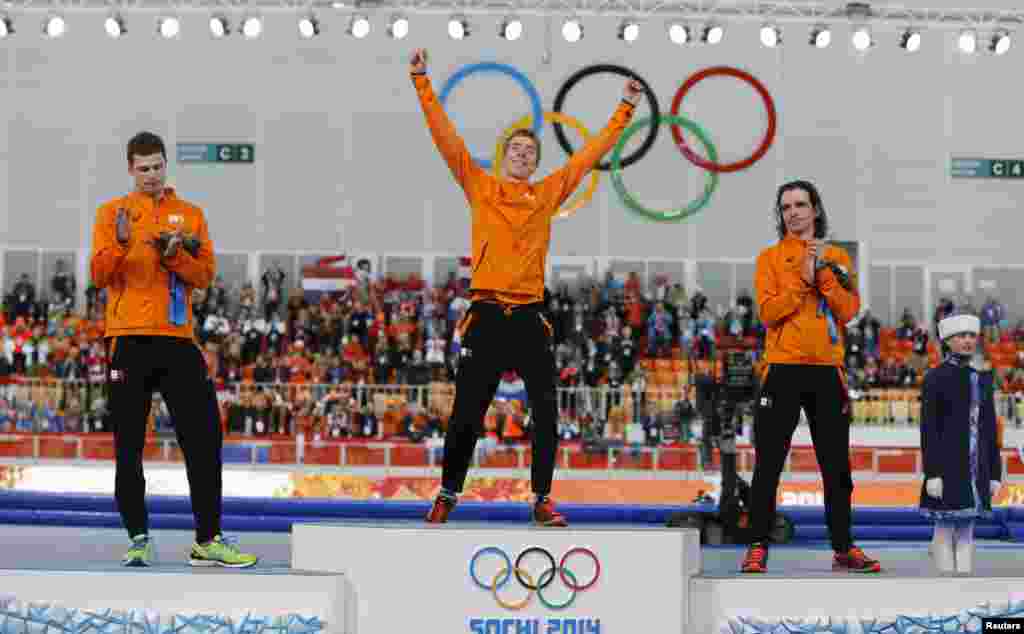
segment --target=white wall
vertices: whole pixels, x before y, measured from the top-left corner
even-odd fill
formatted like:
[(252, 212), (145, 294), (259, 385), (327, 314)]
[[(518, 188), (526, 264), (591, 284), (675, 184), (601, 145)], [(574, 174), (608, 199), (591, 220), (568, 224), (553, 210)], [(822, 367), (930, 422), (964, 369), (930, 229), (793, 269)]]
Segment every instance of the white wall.
[[(7, 140), (0, 148), (1, 230), (7, 245), (88, 248), (95, 207), (129, 187), (123, 147), (133, 132), (152, 128), (170, 143), (189, 141), (255, 142), (257, 164), (193, 168), (172, 164), (173, 179), (184, 195), (205, 206), (218, 249), (234, 251), (467, 252), (469, 239), (465, 203), (431, 142), (407, 75), (406, 58), (412, 47), (428, 46), (436, 90), (461, 65), (487, 59), (512, 63), (532, 77), (549, 109), (558, 87), (575, 70), (596, 62), (624, 64), (638, 71), (654, 86), (664, 112), (684, 78), (708, 65), (734, 65), (749, 70), (769, 87), (779, 113), (778, 137), (766, 158), (748, 170), (724, 175), (711, 204), (688, 224), (662, 225), (639, 219), (622, 206), (605, 175), (593, 205), (555, 227), (552, 253), (561, 255), (634, 256), (699, 259), (750, 258), (773, 238), (771, 211), (775, 187), (786, 178), (808, 178), (820, 184), (837, 238), (867, 242), (873, 261), (941, 265), (1021, 263), (1016, 241), (1024, 182), (950, 181), (949, 155), (1021, 156), (1019, 46), (999, 59), (983, 53), (969, 59), (954, 51), (952, 32), (928, 32), (921, 52), (909, 56), (895, 46), (896, 29), (876, 30), (877, 47), (862, 57), (852, 52), (846, 30), (836, 31), (832, 48), (822, 51), (808, 47), (806, 26), (788, 25), (785, 46), (773, 52), (759, 46), (756, 23), (729, 25), (722, 45), (680, 48), (668, 42), (661, 21), (643, 22), (640, 40), (630, 45), (615, 39), (616, 20), (589, 19), (584, 41), (572, 46), (561, 39), (557, 20), (547, 31), (543, 18), (526, 18), (524, 38), (512, 44), (495, 37), (497, 18), (475, 20), (475, 34), (463, 43), (447, 39), (444, 16), (412, 16), (410, 37), (397, 43), (384, 35), (385, 14), (373, 15), (373, 32), (364, 41), (345, 36), (346, 15), (324, 15), (322, 36), (311, 43), (298, 39), (293, 13), (269, 14), (260, 41), (211, 39), (204, 13), (184, 13), (181, 38), (166, 42), (155, 34), (155, 14), (127, 14), (128, 36), (114, 42), (103, 33), (103, 13), (68, 13), (68, 35), (46, 42), (39, 35), (37, 14), (27, 17), (16, 35), (0, 43), (0, 112), (7, 122)], [(683, 106), (712, 135), (724, 160), (736, 160), (754, 148), (766, 122), (756, 93), (731, 79), (714, 79), (700, 84)], [(449, 108), (472, 149), (490, 154), (500, 129), (529, 110), (515, 84), (498, 76), (469, 78), (453, 95)], [(705, 176), (679, 156), (665, 127), (652, 153), (624, 173), (631, 189), (653, 206), (685, 204), (701, 188)], [(610, 77), (587, 80), (567, 101), (566, 110), (597, 131), (616, 105), (622, 81)], [(565, 160), (549, 126), (544, 133), (544, 172)]]

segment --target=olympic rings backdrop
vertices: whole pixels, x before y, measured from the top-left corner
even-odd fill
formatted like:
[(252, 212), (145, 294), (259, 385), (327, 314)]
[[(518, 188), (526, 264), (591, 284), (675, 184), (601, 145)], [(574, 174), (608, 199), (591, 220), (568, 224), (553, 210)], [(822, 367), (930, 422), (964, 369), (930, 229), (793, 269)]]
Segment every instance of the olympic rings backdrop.
[[(518, 83), (521, 88), (526, 92), (531, 102), (532, 110), (533, 131), (539, 137), (543, 128), (543, 108), (539, 94), (536, 88), (526, 75), (510, 65), (491, 62), (484, 62), (463, 66), (446, 81), (438, 98), (440, 103), (444, 106), (452, 90), (463, 80), (473, 74), (482, 73), (500, 73), (508, 76)], [(476, 158), (477, 162), (486, 170), (492, 165), (488, 159)]]
[[(566, 154), (570, 155), (575, 151), (562, 126), (567, 125), (577, 130), (585, 141), (592, 135), (579, 120), (561, 111), (569, 92), (583, 80), (598, 74), (612, 74), (640, 81), (651, 116), (633, 122), (623, 133), (609, 158), (597, 166), (586, 189), (560, 211), (555, 218), (568, 218), (591, 201), (598, 185), (600, 171), (608, 171), (619, 200), (626, 208), (643, 217), (658, 221), (680, 221), (691, 217), (708, 205), (719, 183), (719, 174), (738, 171), (748, 168), (766, 155), (774, 140), (777, 128), (777, 114), (772, 96), (764, 85), (748, 71), (728, 66), (716, 66), (703, 69), (686, 78), (674, 95), (670, 115), (662, 115), (656, 94), (645, 79), (631, 68), (610, 64), (596, 64), (578, 70), (565, 80), (557, 92), (551, 111), (545, 111), (536, 87), (526, 75), (512, 66), (493, 62), (482, 62), (463, 66), (447, 79), (438, 99), (445, 106), (453, 88), (471, 75), (479, 73), (500, 73), (513, 79), (530, 99), (532, 112), (509, 126), (498, 139), (493, 159), (474, 157), (484, 169), (493, 169), (496, 176), (500, 176), (503, 156), (503, 140), (515, 129), (527, 126), (540, 138), (546, 121), (552, 123), (556, 139)], [(718, 152), (712, 140), (712, 134), (693, 121), (680, 114), (682, 103), (694, 86), (705, 79), (717, 76), (738, 79), (754, 88), (764, 104), (768, 125), (765, 133), (752, 155), (742, 160), (724, 164), (718, 162)], [(670, 124), (674, 142), (683, 157), (693, 165), (709, 172), (702, 194), (688, 204), (680, 204), (669, 210), (655, 210), (644, 207), (637, 197), (626, 189), (622, 174), (625, 168), (640, 161), (655, 144), (661, 124)], [(626, 143), (645, 126), (648, 130), (642, 143), (628, 156), (622, 156)], [(705, 149), (706, 157), (695, 151), (688, 145), (681, 128), (693, 134)]]

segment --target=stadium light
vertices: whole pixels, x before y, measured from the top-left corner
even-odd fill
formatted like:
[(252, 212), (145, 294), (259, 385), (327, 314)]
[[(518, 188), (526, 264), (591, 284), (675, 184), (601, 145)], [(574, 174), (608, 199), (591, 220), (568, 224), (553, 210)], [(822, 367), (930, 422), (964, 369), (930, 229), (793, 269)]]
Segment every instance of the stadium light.
[(827, 48), (831, 42), (831, 32), (826, 26), (820, 26), (812, 29), (811, 31), (809, 43), (816, 48)]
[(43, 29), (46, 36), (50, 38), (58, 38), (64, 35), (66, 31), (66, 23), (62, 16), (51, 16), (45, 21)]
[(871, 48), (874, 42), (870, 30), (866, 27), (858, 27), (851, 36), (851, 41), (854, 48), (859, 52), (864, 52)]
[(499, 27), (499, 36), (507, 40), (512, 41), (518, 40), (522, 36), (523, 30), (523, 26), (521, 21), (514, 18), (503, 20)]
[(769, 48), (774, 48), (778, 46), (782, 43), (782, 37), (780, 29), (778, 27), (771, 25), (764, 25), (760, 31), (760, 39), (763, 45)]
[(584, 31), (582, 24), (577, 19), (570, 19), (565, 22), (562, 27), (562, 33), (563, 37), (567, 42), (574, 43), (583, 39)]
[(180, 22), (178, 18), (174, 17), (165, 17), (160, 20), (158, 24), (158, 31), (163, 38), (168, 39), (177, 37), (180, 33)]
[(298, 25), (299, 35), (304, 39), (310, 39), (320, 34), (320, 24), (316, 17), (311, 15), (300, 18)]
[(619, 25), (617, 33), (619, 39), (628, 42), (633, 42), (639, 37), (639, 25), (634, 21), (630, 20), (626, 20)]
[(1004, 30), (1000, 30), (993, 35), (989, 43), (989, 51), (996, 55), (1002, 55), (1009, 51), (1011, 44), (1011, 38), (1009, 32)]
[(702, 40), (704, 43), (714, 45), (720, 43), (724, 37), (724, 29), (721, 25), (713, 24), (714, 25), (709, 25), (704, 28), (702, 34)]
[(347, 32), (354, 37), (358, 39), (365, 38), (369, 33), (371, 29), (371, 24), (367, 17), (360, 15), (353, 17), (348, 25)]
[(217, 15), (210, 18), (209, 25), (210, 32), (213, 37), (219, 39), (224, 37), (230, 33), (230, 23), (226, 17)]
[(403, 39), (408, 35), (409, 29), (409, 22), (407, 18), (400, 16), (395, 16), (391, 19), (387, 28), (388, 35), (394, 39)]
[(671, 42), (678, 45), (685, 45), (691, 41), (691, 28), (685, 25), (678, 23), (671, 23), (668, 28), (668, 34)]
[(922, 36), (920, 32), (909, 29), (900, 35), (899, 46), (908, 52), (917, 52), (920, 48), (922, 41)]
[(126, 32), (123, 18), (117, 15), (113, 15), (105, 19), (104, 27), (107, 34), (112, 38), (119, 38)]
[(259, 37), (262, 32), (262, 21), (259, 17), (251, 16), (244, 19), (242, 25), (242, 34), (248, 39), (254, 39)]
[(960, 51), (966, 54), (972, 54), (976, 52), (977, 44), (977, 37), (975, 32), (969, 30), (961, 33), (958, 37), (958, 47)]
[(451, 38), (455, 40), (462, 40), (470, 35), (470, 26), (466, 18), (462, 17), (452, 17), (448, 24), (448, 33)]

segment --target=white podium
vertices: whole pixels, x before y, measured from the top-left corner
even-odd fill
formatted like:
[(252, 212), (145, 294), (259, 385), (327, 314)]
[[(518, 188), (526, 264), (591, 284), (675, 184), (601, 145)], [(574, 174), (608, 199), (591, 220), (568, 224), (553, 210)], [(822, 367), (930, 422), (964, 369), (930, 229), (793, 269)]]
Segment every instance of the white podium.
[(752, 634), (769, 631), (798, 631), (819, 634), (842, 631), (848, 634), (882, 634), (892, 632), (981, 632), (981, 617), (1012, 614), (1017, 618), (1024, 618), (1024, 578), (952, 578), (896, 576), (890, 573), (871, 575), (839, 573), (814, 577), (793, 575), (700, 577), (691, 581), (690, 631), (711, 634)]
[(699, 532), (691, 529), (645, 528), (590, 528), (544, 529), (504, 524), (458, 523), (436, 526), (405, 523), (343, 523), (294, 524), (292, 543), (292, 568), (344, 574), (346, 634), (377, 634), (419, 631), (478, 634), (602, 634), (686, 631), (689, 578), (700, 571)]
[(190, 569), (184, 565), (129, 569), (105, 564), (76, 570), (0, 570), (0, 601), (6, 621), (4, 631), (34, 632), (46, 630), (45, 621), (51, 621), (48, 631), (150, 631), (187, 633), (202, 630), (212, 622), (231, 623), (233, 627), (219, 631), (256, 631), (270, 627), (273, 632), (343, 632), (343, 583), (340, 575), (279, 569), (259, 568), (237, 571), (222, 569)]

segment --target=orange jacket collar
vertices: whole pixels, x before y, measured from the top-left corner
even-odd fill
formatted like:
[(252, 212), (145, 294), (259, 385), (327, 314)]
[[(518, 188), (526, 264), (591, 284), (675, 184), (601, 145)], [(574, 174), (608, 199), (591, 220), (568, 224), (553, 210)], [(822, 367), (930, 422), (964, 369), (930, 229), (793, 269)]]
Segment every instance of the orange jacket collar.
[[(163, 191), (161, 200), (168, 200), (176, 198), (176, 193), (173, 187), (165, 187)], [(128, 196), (131, 198), (136, 198), (151, 199), (151, 195), (136, 191), (132, 191)]]
[(786, 243), (793, 244), (797, 244), (806, 245), (808, 242), (808, 240), (802, 239), (791, 233), (787, 232), (783, 239), (780, 242), (784, 244)]

